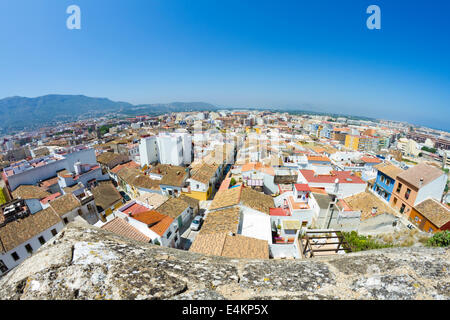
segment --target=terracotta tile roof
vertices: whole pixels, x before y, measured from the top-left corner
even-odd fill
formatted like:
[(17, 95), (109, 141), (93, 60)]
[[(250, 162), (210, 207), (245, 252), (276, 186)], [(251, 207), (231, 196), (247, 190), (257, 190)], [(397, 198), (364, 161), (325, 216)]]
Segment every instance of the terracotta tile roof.
[(177, 198), (187, 203), (191, 208), (195, 209), (199, 207), (199, 202), (201, 202), (197, 199), (192, 198), (186, 195), (182, 194)]
[(136, 168), (136, 169), (140, 168), (140, 165), (137, 163), (133, 161), (129, 161), (129, 162), (122, 164), (120, 164), (116, 166), (112, 169), (110, 171), (115, 174), (117, 174), (121, 169), (126, 168)]
[(190, 206), (189, 205), (188, 203), (178, 198), (171, 198), (154, 210), (160, 213), (168, 216), (174, 219), (178, 218), (179, 215)]
[(51, 201), (52, 201), (61, 196), (61, 193), (58, 192), (54, 194), (51, 194), (49, 197), (45, 198), (40, 201), (42, 204), (46, 204)]
[(189, 249), (189, 251), (197, 253), (207, 254), (208, 255), (221, 256), (227, 233), (204, 233), (200, 232), (196, 237), (193, 243)]
[(314, 170), (300, 170), (300, 172), (305, 178), (309, 183), (335, 183), (335, 179), (339, 179), (339, 183), (352, 183), (363, 184), (365, 183), (362, 179), (355, 175), (352, 175), (352, 172), (348, 171), (332, 171), (328, 174), (323, 175), (321, 174), (314, 175)]
[(381, 164), (374, 167), (377, 169), (377, 170), (394, 179), (401, 173), (405, 171), (404, 170), (394, 165), (390, 164)]
[(231, 236), (226, 233), (206, 234), (199, 233), (196, 238), (189, 251), (210, 255), (221, 256), (231, 258), (258, 259), (269, 259), (269, 253), (268, 242), (265, 240), (261, 240), (243, 236), (241, 235), (237, 235)]
[(63, 188), (63, 189), (66, 194), (71, 193), (72, 193), (77, 190), (81, 188), (82, 188), (84, 187), (80, 184), (76, 184), (70, 187), (67, 187)]
[(19, 219), (8, 223), (4, 226), (0, 228), (0, 239), (1, 244), (0, 248), (3, 253), (7, 252), (13, 249), (62, 221), (50, 206), (49, 208), (42, 210), (23, 219)]
[(122, 161), (126, 161), (128, 158), (128, 156), (111, 152), (106, 152), (102, 153), (96, 157), (98, 163), (106, 165), (109, 165), (111, 162), (116, 161), (120, 158), (121, 160), (118, 162)]
[(324, 188), (312, 188), (314, 187), (310, 188), (312, 192), (322, 194), (328, 194), (325, 190)]
[(362, 159), (361, 160), (366, 163), (381, 163), (382, 161), (381, 159), (374, 157), (370, 157), (364, 156), (360, 158)]
[(201, 166), (194, 170), (192, 171), (194, 171), (191, 177), (192, 180), (198, 181), (205, 184), (208, 184), (209, 182), (214, 176), (219, 166), (215, 165), (209, 165), (205, 163), (204, 162)]
[(94, 198), (95, 204), (103, 210), (106, 210), (120, 201), (122, 201), (122, 196), (113, 185), (110, 181), (105, 183), (99, 183), (97, 187), (93, 188), (92, 191)]
[(145, 212), (150, 210), (146, 207), (137, 203), (132, 204), (132, 205), (125, 209), (119, 209), (124, 213), (132, 216), (141, 212)]
[(79, 200), (72, 194), (66, 194), (50, 202), (50, 205), (60, 217), (67, 213), (79, 207), (81, 207), (81, 204)]
[(345, 198), (344, 199), (347, 204), (355, 211), (361, 211), (361, 221), (365, 220), (369, 218), (373, 217), (372, 212), (372, 207), (377, 207), (377, 211), (376, 215), (387, 213), (394, 215), (397, 213), (388, 205), (377, 197), (371, 193), (367, 192), (361, 192), (361, 193)]
[(257, 171), (265, 173), (269, 175), (275, 175), (275, 170), (270, 166), (263, 166), (263, 164), (259, 162), (255, 162), (257, 163), (247, 163), (242, 166), (241, 171), (241, 172), (252, 171)]
[(269, 251), (268, 242), (265, 240), (261, 240), (240, 235), (231, 236), (227, 235), (221, 256), (232, 258), (261, 259), (269, 259)]
[(42, 186), (40, 187), (47, 188), (53, 185), (58, 183), (58, 178), (57, 176), (52, 178), (51, 178), (41, 181), (40, 185)]
[(241, 195), (241, 202), (243, 205), (264, 213), (269, 214), (271, 208), (275, 207), (274, 202), (272, 196), (261, 193), (250, 188), (243, 188)]
[(51, 194), (46, 191), (42, 188), (37, 186), (31, 185), (20, 185), (19, 187), (15, 189), (12, 193), (14, 199), (18, 199), (20, 198), (25, 200), (28, 199), (43, 199), (49, 197)]
[(427, 199), (415, 206), (416, 210), (427, 219), (437, 227), (440, 228), (444, 225), (450, 221), (450, 210), (445, 206), (433, 199)]
[(240, 211), (239, 207), (235, 207), (226, 209), (214, 211), (210, 211), (207, 216), (201, 229), (200, 233), (208, 233), (227, 232), (231, 232), (236, 233), (238, 228), (239, 219)]
[(167, 216), (158, 212), (154, 210), (150, 210), (150, 211), (139, 212), (132, 215), (132, 219), (133, 218), (143, 223), (150, 227), (156, 224), (166, 218)]
[(309, 184), (295, 184), (295, 188), (297, 191), (304, 192), (310, 192), (311, 190), (311, 188), (307, 185)]
[(209, 209), (212, 210), (223, 208), (231, 206), (237, 205), (240, 201), (242, 186), (238, 187), (231, 188), (223, 191), (221, 191), (217, 192), (213, 200), (210, 205)]
[(419, 188), (420, 181), (421, 177), (423, 180), (422, 187), (433, 181), (439, 177), (446, 174), (442, 170), (426, 164), (419, 164), (397, 175), (397, 178), (402, 180), (408, 183), (417, 188)]
[(128, 184), (133, 186), (150, 190), (160, 190), (160, 186), (161, 180), (154, 180), (149, 177), (139, 170), (135, 168), (129, 167), (125, 167), (118, 171), (117, 175)]
[(134, 227), (124, 220), (120, 218), (116, 218), (103, 225), (101, 228), (108, 231), (118, 234), (118, 235), (132, 239), (136, 241), (146, 242), (150, 242), (151, 239), (147, 236)]
[(290, 216), (289, 211), (282, 208), (271, 208), (269, 212), (269, 215), (272, 216)]
[(139, 197), (135, 198), (137, 200), (148, 205), (152, 205), (154, 208), (158, 207), (168, 200), (168, 197), (160, 194), (155, 193), (141, 192), (140, 193)]
[(173, 223), (174, 219), (170, 217), (167, 216), (155, 225), (150, 228), (150, 229), (156, 233), (161, 236), (163, 236), (166, 231), (170, 226)]
[(180, 187), (183, 186), (185, 180), (187, 176), (186, 168), (179, 166), (174, 166), (163, 164), (158, 164), (150, 169), (149, 172), (157, 174), (162, 175), (162, 179), (159, 182), (160, 184)]
[(318, 161), (327, 162), (331, 162), (329, 158), (324, 156), (320, 156), (308, 155), (307, 157), (308, 161)]

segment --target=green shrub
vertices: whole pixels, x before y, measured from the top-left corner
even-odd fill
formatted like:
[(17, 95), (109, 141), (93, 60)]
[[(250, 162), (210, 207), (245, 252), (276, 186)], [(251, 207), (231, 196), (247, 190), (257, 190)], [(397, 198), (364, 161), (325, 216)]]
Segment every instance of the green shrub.
[(351, 248), (353, 252), (368, 250), (378, 249), (392, 247), (394, 246), (391, 244), (383, 244), (376, 241), (368, 237), (361, 235), (357, 235), (359, 234), (355, 231), (351, 231), (350, 233), (346, 232), (343, 232), (346, 241), (347, 241)]
[(428, 246), (437, 247), (445, 247), (449, 246), (450, 242), (450, 232), (446, 230), (447, 231), (438, 232), (433, 235), (427, 242)]
[(236, 182), (235, 178), (231, 178), (230, 182), (230, 186), (234, 186), (236, 183)]

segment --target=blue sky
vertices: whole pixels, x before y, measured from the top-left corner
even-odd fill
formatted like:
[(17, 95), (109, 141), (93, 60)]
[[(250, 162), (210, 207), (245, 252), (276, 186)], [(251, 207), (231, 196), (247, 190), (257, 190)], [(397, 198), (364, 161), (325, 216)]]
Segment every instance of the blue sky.
[[(450, 1), (398, 0), (293, 1), (237, 0), (216, 1), (206, 0), (69, 0), (0, 0), (0, 98), (17, 95), (32, 97), (53, 93), (66, 94), (82, 94), (138, 104), (179, 101), (203, 101), (225, 106), (243, 106), (284, 107), (360, 115), (406, 121), (449, 130), (450, 88)], [(82, 30), (66, 29), (66, 8), (73, 3), (80, 6), (82, 14)], [(381, 30), (368, 30), (366, 26), (366, 7), (376, 3), (381, 9)]]

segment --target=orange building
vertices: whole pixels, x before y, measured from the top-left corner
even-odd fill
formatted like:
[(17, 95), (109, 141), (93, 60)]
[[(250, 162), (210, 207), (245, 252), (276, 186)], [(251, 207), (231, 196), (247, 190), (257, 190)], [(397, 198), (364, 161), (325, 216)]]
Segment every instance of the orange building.
[(446, 230), (450, 230), (450, 209), (446, 206), (433, 199), (428, 199), (423, 201), (414, 207), (410, 215), (409, 220), (417, 226), (422, 231), (435, 233), (436, 232)]
[(397, 175), (396, 180), (390, 200), (390, 205), (401, 213), (409, 217), (413, 208), (421, 202), (428, 198), (440, 199), (442, 195), (447, 181), (447, 177), (445, 173), (439, 169), (425, 164), (419, 164)]

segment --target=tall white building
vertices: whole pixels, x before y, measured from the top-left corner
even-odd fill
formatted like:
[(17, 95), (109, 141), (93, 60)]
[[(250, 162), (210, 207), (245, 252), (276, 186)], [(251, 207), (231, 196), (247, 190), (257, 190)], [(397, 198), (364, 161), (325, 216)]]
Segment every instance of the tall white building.
[(158, 162), (162, 164), (170, 164), (175, 166), (188, 165), (192, 162), (192, 138), (190, 134), (186, 133), (165, 133), (157, 136), (141, 139), (139, 145), (140, 161), (141, 167), (153, 163)]

